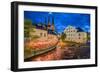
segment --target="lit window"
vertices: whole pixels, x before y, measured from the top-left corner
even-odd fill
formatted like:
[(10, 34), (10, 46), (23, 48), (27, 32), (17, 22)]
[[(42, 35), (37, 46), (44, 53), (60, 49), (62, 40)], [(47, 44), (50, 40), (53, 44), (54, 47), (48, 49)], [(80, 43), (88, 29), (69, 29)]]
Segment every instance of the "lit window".
[(80, 32), (79, 35), (80, 37)]
[(40, 33), (40, 36), (42, 36), (42, 33)]
[(46, 37), (46, 33), (44, 33), (44, 37)]

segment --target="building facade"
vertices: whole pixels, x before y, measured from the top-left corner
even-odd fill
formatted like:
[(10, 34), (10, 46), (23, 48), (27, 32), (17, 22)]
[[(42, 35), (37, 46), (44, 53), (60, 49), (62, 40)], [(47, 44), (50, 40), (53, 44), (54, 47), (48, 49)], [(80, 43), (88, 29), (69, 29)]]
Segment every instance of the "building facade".
[(50, 23), (50, 18), (48, 18), (48, 24), (35, 24), (33, 29), (34, 31), (35, 32), (31, 31), (30, 34), (32, 36), (37, 36), (41, 38), (45, 38), (44, 39), (48, 38), (49, 33), (50, 34), (54, 35), (55, 33), (54, 34), (55, 29), (54, 24), (54, 18), (52, 16), (52, 23)]
[(38, 37), (44, 39), (48, 38), (47, 37), (47, 31), (43, 29), (41, 29), (33, 28), (34, 31), (32, 32), (31, 30), (30, 35), (34, 37)]
[(65, 35), (66, 33), (66, 38), (65, 39), (66, 41), (70, 41), (80, 43), (86, 43), (87, 41), (87, 33), (80, 28), (76, 28), (72, 26), (68, 26), (64, 31)]

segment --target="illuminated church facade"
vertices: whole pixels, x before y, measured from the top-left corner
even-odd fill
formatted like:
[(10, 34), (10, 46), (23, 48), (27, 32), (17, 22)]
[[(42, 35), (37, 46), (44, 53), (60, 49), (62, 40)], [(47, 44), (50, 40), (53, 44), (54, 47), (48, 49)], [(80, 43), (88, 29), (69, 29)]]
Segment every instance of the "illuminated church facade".
[(45, 24), (40, 24), (32, 25), (36, 28), (33, 28), (34, 32), (30, 32), (30, 35), (33, 36), (38, 36), (42, 38), (46, 38), (44, 39), (48, 38), (48, 35), (55, 35), (55, 28), (54, 23), (54, 19), (55, 18), (51, 17), (52, 21), (50, 24), (50, 17), (48, 17), (48, 23), (46, 25), (47, 20), (46, 22), (46, 18), (45, 20)]

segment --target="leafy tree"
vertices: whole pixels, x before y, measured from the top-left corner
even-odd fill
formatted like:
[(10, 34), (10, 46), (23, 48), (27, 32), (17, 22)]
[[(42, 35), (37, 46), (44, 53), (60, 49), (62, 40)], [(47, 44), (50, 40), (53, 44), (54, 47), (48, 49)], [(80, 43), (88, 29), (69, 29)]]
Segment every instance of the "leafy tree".
[(87, 32), (87, 41), (90, 41), (90, 34), (91, 33)]
[(32, 27), (32, 21), (30, 20), (25, 19), (24, 22), (24, 35), (25, 37), (29, 37), (29, 33)]
[(62, 41), (64, 41), (66, 37), (66, 34), (64, 33), (62, 33), (61, 37)]

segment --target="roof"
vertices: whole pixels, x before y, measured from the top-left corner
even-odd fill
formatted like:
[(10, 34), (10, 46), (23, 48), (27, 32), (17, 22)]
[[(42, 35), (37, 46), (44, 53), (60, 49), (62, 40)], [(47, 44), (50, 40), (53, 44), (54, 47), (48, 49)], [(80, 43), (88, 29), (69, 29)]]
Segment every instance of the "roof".
[(34, 26), (38, 29), (47, 30), (47, 25), (43, 24), (36, 24), (32, 25)]
[(78, 27), (77, 29), (76, 27), (77, 31), (78, 32), (84, 32), (84, 30)]

